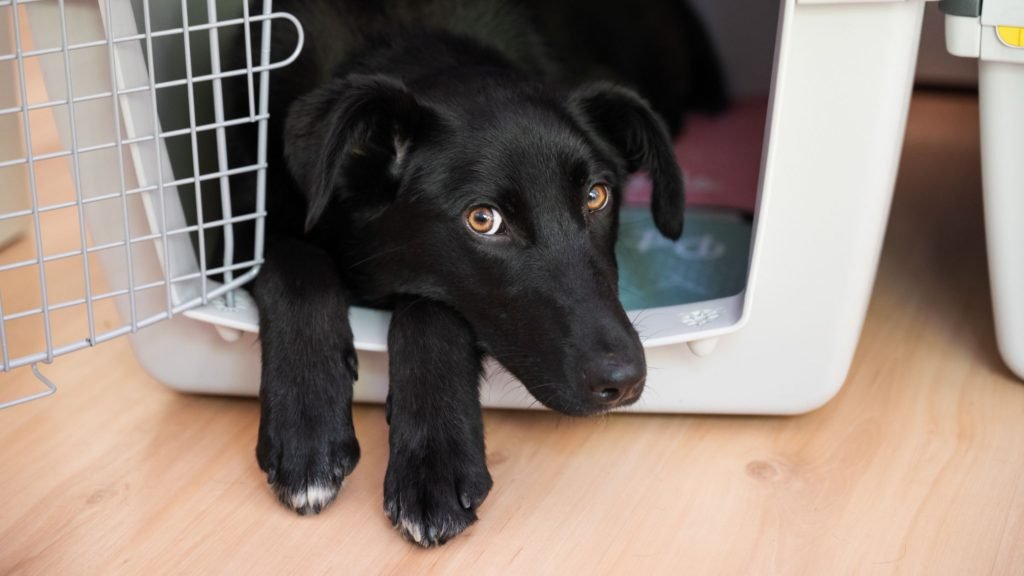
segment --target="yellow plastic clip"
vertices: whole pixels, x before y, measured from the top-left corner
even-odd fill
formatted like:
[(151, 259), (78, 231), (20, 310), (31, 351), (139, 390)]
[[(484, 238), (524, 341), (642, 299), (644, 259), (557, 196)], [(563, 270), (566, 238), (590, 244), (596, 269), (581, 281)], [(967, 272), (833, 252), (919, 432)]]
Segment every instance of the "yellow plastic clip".
[(1001, 42), (1010, 47), (1019, 48), (1024, 48), (1024, 28), (1020, 27), (1006, 26), (998, 26), (996, 31)]

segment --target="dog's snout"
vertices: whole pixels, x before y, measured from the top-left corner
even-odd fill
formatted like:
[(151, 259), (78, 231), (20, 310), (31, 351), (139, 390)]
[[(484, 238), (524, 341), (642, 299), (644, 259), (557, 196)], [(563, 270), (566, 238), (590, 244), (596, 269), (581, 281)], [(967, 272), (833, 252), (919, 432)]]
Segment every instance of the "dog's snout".
[(640, 361), (615, 358), (606, 358), (598, 363), (590, 378), (590, 391), (595, 402), (606, 407), (615, 407), (636, 400), (642, 391), (644, 385), (646, 373), (644, 362)]

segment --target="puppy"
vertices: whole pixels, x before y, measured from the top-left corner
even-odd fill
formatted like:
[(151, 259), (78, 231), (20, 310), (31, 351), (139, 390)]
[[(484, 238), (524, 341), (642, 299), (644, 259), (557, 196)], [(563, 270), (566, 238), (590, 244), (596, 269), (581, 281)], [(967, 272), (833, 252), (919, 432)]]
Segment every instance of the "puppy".
[[(683, 228), (683, 185), (665, 122), (677, 128), (686, 108), (719, 108), (724, 92), (707, 39), (682, 1), (631, 0), (628, 8), (641, 21), (660, 21), (656, 31), (630, 30), (619, 3), (476, 0), (279, 0), (274, 8), (294, 14), (304, 24), (306, 46), (296, 63), (272, 75), (265, 262), (251, 289), (259, 308), (262, 347), (261, 416), (256, 458), (281, 502), (301, 514), (316, 513), (332, 501), (360, 458), (350, 410), (358, 363), (347, 315), (352, 303), (391, 309), (388, 417), (391, 454), (384, 484), (385, 514), (404, 537), (422, 546), (440, 545), (469, 527), (493, 483), (486, 464), (478, 385), (484, 356), (495, 357), (542, 405), (569, 415), (590, 415), (634, 403), (643, 392), (646, 368), (641, 342), (618, 299), (614, 248), (624, 181), (631, 172), (645, 169), (653, 183), (653, 217), (660, 232), (677, 240)], [(271, 46), (275, 61), (292, 52), (297, 38), (289, 26), (275, 26)], [(250, 176), (233, 185), (235, 206), (254, 210)], [(592, 80), (605, 76), (646, 91), (665, 119), (632, 89)]]

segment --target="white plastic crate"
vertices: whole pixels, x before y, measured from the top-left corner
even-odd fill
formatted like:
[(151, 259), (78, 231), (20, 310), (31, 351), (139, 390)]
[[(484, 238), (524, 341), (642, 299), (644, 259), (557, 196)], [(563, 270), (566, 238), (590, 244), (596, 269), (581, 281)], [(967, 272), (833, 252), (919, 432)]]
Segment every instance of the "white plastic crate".
[(1024, 113), (1024, 3), (1014, 0), (956, 0), (942, 3), (946, 13), (946, 37), (948, 50), (955, 55), (979, 60), (979, 93), (981, 114), (982, 166), (988, 258), (997, 340), (1001, 354), (1010, 369), (1024, 379), (1024, 227), (1019, 224), (1024, 211)]
[[(879, 2), (782, 0), (779, 5), (757, 2), (748, 6), (709, 0), (695, 2), (708, 20), (735, 91), (768, 96), (759, 182), (744, 290), (724, 298), (630, 311), (640, 325), (650, 368), (645, 396), (631, 411), (796, 414), (820, 406), (838, 392), (849, 368), (868, 302), (895, 180), (912, 83), (925, 0)], [(99, 31), (109, 52), (71, 67), (76, 96), (80, 69), (109, 93), (113, 76), (120, 96), (88, 119), (95, 124), (62, 135), (66, 150), (81, 149), (82, 134), (109, 134), (119, 115), (123, 129), (111, 148), (124, 150), (123, 170), (97, 169), (88, 183), (79, 183), (75, 208), (107, 190), (123, 203), (107, 209), (79, 208), (90, 235), (82, 244), (95, 247), (130, 243), (137, 247), (131, 257), (117, 247), (95, 251), (124, 323), (115, 330), (94, 334), (62, 348), (47, 340), (44, 351), (17, 358), (4, 356), (4, 368), (51, 359), (54, 355), (148, 326), (130, 337), (139, 361), (157, 380), (187, 392), (251, 395), (258, 390), (260, 369), (255, 306), (244, 291), (228, 291), (256, 273), (263, 247), (253, 261), (230, 265), (236, 276), (225, 286), (213, 280), (220, 271), (206, 267), (207, 246), (193, 247), (197, 229), (217, 229), (229, 234), (231, 224), (247, 218), (260, 222), (264, 213), (234, 214), (211, 221), (203, 218), (201, 191), (190, 194), (199, 214), (186, 216), (178, 188), (198, 182), (218, 181), (232, 169), (217, 161), (219, 146), (179, 168), (175, 151), (151, 143), (184, 136), (195, 146), (197, 132), (219, 133), (226, 123), (266, 119), (266, 101), (256, 93), (251, 117), (198, 124), (194, 118), (209, 113), (190, 87), (215, 82), (216, 74), (185, 74), (188, 97), (164, 103), (154, 116), (154, 94), (165, 88), (149, 74), (167, 63), (148, 61), (156, 31), (188, 29), (200, 34), (243, 32), (239, 22), (219, 13), (223, 25), (211, 26), (212, 13), (204, 0), (184, 4), (113, 0), (68, 0), (64, 10), (75, 10), (74, 27)], [(383, 401), (387, 383), (387, 312), (356, 308), (351, 314), (360, 361), (356, 400)], [(525, 390), (510, 389), (506, 378), (490, 370), (481, 395), (486, 406), (527, 407), (533, 404)], [(35, 39), (53, 39), (54, 27), (44, 24), (62, 4), (52, 0), (23, 0)], [(43, 66), (51, 99), (67, 83), (60, 65)], [(190, 124), (175, 132), (159, 125), (184, 108)], [(273, 13), (269, 0), (261, 17), (276, 25), (298, 25), (286, 15)], [(262, 75), (286, 62), (252, 62), (251, 71)], [(243, 168), (262, 171), (265, 155), (258, 165)], [(89, 161), (75, 158), (81, 171)], [(47, 305), (34, 312), (46, 317)]]

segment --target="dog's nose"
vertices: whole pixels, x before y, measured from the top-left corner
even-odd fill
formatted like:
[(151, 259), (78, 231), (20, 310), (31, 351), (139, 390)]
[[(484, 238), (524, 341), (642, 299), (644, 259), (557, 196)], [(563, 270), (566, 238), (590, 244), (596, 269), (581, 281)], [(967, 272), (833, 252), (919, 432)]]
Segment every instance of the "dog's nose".
[(594, 377), (591, 381), (590, 388), (594, 401), (604, 406), (613, 407), (635, 400), (642, 392), (645, 380), (645, 369), (642, 362), (625, 362), (615, 359), (607, 359), (600, 364), (601, 369), (595, 372)]

